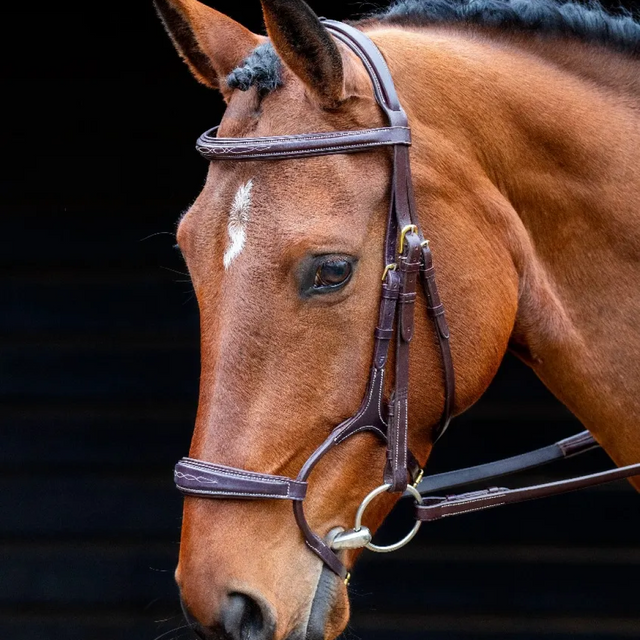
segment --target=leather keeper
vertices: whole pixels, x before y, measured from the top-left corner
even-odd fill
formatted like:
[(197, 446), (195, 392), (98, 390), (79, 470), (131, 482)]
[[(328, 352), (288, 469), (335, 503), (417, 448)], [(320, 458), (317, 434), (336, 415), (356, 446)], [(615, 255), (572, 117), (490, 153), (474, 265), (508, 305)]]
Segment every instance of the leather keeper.
[(412, 233), (405, 236), (405, 254), (400, 257), (398, 267), (402, 278), (401, 282), (399, 298), (400, 307), (399, 311), (400, 335), (405, 342), (410, 342), (413, 336), (414, 330), (415, 304), (418, 274), (422, 268), (420, 239), (417, 234)]
[(413, 292), (401, 293), (398, 298), (398, 302), (401, 304), (412, 304), (416, 301), (417, 294), (414, 290)]
[(568, 458), (600, 446), (589, 432), (584, 432), (577, 435), (562, 440), (557, 443), (557, 445), (565, 458)]
[[(415, 309), (416, 292), (415, 291), (402, 292), (399, 297), (399, 310), (400, 334), (402, 339), (407, 343), (411, 341), (414, 333)], [(413, 283), (409, 282), (409, 286), (415, 286), (415, 280)], [(408, 274), (407, 278), (412, 278), (414, 277)]]
[(425, 273), (425, 277), (431, 277), (433, 274), (433, 258), (431, 250), (429, 244), (426, 243), (421, 246), (422, 252), (422, 256), (423, 272)]
[(420, 261), (411, 262), (405, 258), (401, 258), (399, 262), (399, 270), (403, 273), (417, 273), (422, 271), (422, 265)]
[(379, 369), (385, 366), (388, 356), (390, 341), (393, 336), (393, 326), (395, 317), (400, 285), (400, 274), (394, 270), (389, 270), (382, 286), (382, 297), (379, 314), (378, 323), (374, 333), (375, 340), (374, 353), (374, 366)]
[(424, 265), (421, 269), (423, 276), (423, 278), (432, 280), (435, 279), (435, 268), (432, 266), (428, 268), (425, 268)]
[(450, 332), (446, 318), (444, 314), (444, 308), (442, 313), (434, 317), (434, 320), (437, 327), (439, 333), (444, 340), (449, 340), (450, 336)]
[(374, 333), (376, 339), (383, 340), (391, 340), (393, 336), (393, 329), (383, 329), (377, 326)]

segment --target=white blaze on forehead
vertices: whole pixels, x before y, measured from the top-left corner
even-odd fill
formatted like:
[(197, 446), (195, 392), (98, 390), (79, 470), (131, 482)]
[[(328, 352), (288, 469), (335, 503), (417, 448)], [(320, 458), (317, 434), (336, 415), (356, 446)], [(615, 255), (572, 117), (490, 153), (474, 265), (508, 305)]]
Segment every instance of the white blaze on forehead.
[(243, 250), (246, 240), (246, 232), (251, 206), (251, 194), (253, 186), (253, 181), (249, 180), (248, 182), (240, 186), (234, 198), (229, 215), (228, 228), (229, 243), (224, 254), (223, 261), (225, 269), (228, 269), (232, 262)]

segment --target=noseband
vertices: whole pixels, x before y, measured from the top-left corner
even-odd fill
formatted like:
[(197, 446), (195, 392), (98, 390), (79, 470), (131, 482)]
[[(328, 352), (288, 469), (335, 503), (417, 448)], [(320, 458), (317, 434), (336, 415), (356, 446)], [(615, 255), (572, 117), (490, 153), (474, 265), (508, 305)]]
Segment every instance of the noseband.
[[(557, 483), (513, 490), (496, 488), (447, 498), (421, 498), (424, 493), (496, 477), (582, 452), (598, 446), (587, 432), (538, 451), (490, 464), (428, 478), (421, 484), (422, 470), (408, 448), (408, 398), (409, 350), (414, 331), (414, 315), (418, 281), (422, 286), (440, 350), (444, 385), (444, 404), (440, 422), (434, 430), (433, 441), (437, 441), (447, 429), (453, 407), (455, 383), (447, 322), (436, 284), (431, 249), (420, 228), (412, 184), (409, 149), (411, 138), (407, 117), (399, 102), (387, 64), (374, 43), (360, 31), (342, 23), (324, 20), (324, 25), (334, 37), (351, 49), (364, 65), (372, 82), (376, 100), (386, 116), (390, 126), (363, 130), (252, 138), (219, 138), (216, 127), (202, 135), (196, 144), (200, 154), (212, 161), (276, 160), (362, 152), (382, 147), (393, 147), (393, 175), (384, 250), (385, 263), (382, 270), (382, 289), (378, 321), (374, 334), (373, 360), (363, 401), (356, 414), (336, 427), (304, 464), (296, 479), (233, 468), (188, 458), (182, 459), (175, 468), (175, 484), (184, 494), (206, 498), (249, 499), (284, 499), (292, 501), (295, 518), (309, 548), (340, 577), (348, 581), (349, 574), (336, 552), (342, 549), (367, 547), (375, 551), (392, 551), (406, 544), (424, 521), (594, 485), (617, 478), (640, 474), (640, 464)], [(387, 453), (382, 485), (368, 495), (358, 510), (354, 529), (340, 533), (329, 543), (311, 530), (303, 510), (308, 477), (324, 455), (353, 435), (365, 431), (374, 433), (385, 443)], [(389, 547), (379, 547), (371, 543), (371, 533), (360, 523), (367, 505), (378, 495), (387, 491), (401, 494), (408, 492), (418, 501), (416, 526), (402, 541)], [(384, 399), (384, 383), (390, 345), (395, 335), (394, 389), (387, 404)]]

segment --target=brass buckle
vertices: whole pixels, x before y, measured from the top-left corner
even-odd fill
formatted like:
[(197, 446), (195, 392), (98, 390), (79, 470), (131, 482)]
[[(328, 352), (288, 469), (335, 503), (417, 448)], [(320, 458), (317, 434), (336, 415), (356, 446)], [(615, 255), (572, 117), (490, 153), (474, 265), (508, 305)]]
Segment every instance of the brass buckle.
[(417, 487), (424, 477), (424, 470), (422, 469), (421, 468), (417, 477), (413, 483), (413, 487), (416, 488), (418, 488)]
[(412, 224), (405, 226), (402, 230), (400, 234), (399, 243), (399, 248), (398, 252), (400, 255), (403, 254), (405, 238), (408, 233), (417, 233), (418, 229), (416, 225)]
[(393, 270), (394, 272), (397, 268), (397, 264), (395, 263), (391, 263), (387, 265), (386, 264), (382, 277), (382, 282), (385, 282), (388, 273)]

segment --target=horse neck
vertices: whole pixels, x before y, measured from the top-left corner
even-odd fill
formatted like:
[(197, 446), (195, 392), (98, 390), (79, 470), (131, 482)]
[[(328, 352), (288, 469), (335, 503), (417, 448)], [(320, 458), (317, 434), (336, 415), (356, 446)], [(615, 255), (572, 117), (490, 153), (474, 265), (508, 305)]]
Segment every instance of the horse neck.
[[(640, 429), (634, 421), (640, 413), (640, 336), (637, 330), (640, 307), (637, 284), (640, 279), (640, 130), (640, 63), (623, 55), (577, 43), (512, 41), (470, 38), (468, 34), (439, 30), (427, 30), (388, 37), (390, 49), (411, 46), (411, 67), (399, 63), (393, 73), (401, 77), (400, 88), (412, 119), (424, 228), (440, 229), (443, 249), (440, 253), (446, 281), (455, 282), (476, 270), (497, 287), (495, 292), (485, 286), (480, 296), (486, 314), (497, 313), (496, 297), (502, 296), (510, 309), (514, 273), (517, 280), (517, 308), (509, 343), (560, 400), (570, 408), (620, 464), (640, 460)], [(486, 245), (487, 263), (467, 263), (468, 274), (460, 274), (460, 258), (448, 263), (457, 243), (466, 248)], [(456, 285), (448, 285), (455, 347), (456, 312), (470, 314), (455, 294)], [(469, 206), (452, 210), (453, 194)], [(422, 70), (419, 84), (409, 77)], [(590, 52), (580, 62), (579, 50)]]

